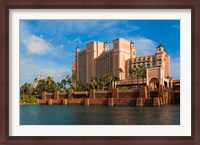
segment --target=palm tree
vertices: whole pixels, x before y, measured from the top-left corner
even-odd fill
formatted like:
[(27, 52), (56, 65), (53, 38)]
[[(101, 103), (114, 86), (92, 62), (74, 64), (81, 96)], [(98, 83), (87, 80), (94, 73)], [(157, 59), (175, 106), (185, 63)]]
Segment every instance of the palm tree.
[(96, 76), (93, 76), (90, 78), (92, 89), (95, 89), (97, 81), (96, 83)]
[(66, 84), (68, 84), (72, 90), (74, 89), (73, 84), (73, 82), (75, 78), (72, 76), (71, 78), (68, 74), (66, 77)]
[(140, 76), (144, 73), (145, 69), (145, 67), (143, 66), (141, 67), (137, 67), (133, 69), (133, 73), (136, 75), (137, 79), (138, 89), (139, 87), (139, 80)]
[(100, 77), (96, 76), (95, 79), (96, 79), (97, 89), (97, 90), (101, 89), (99, 88), (103, 86), (101, 85), (102, 83), (102, 79)]
[(146, 78), (146, 69), (145, 69), (142, 74), (141, 76), (143, 80), (143, 84), (145, 84), (144, 81), (145, 76)]
[(23, 95), (32, 95), (34, 91), (34, 89), (31, 83), (27, 83), (23, 84), (20, 88), (20, 94)]
[(112, 83), (113, 77), (112, 73), (105, 73), (101, 78), (101, 83), (102, 87), (106, 87), (107, 89), (111, 89), (112, 87)]
[(63, 80), (61, 80), (60, 86), (61, 86), (60, 90), (61, 88), (61, 91), (65, 91), (66, 90), (66, 86), (67, 82), (64, 78)]
[(118, 71), (121, 75), (121, 86), (122, 84), (122, 73), (124, 73), (122, 68), (119, 68)]
[(45, 79), (39, 80), (38, 84), (35, 90), (36, 90), (37, 93), (42, 93), (43, 91), (48, 92), (53, 92), (58, 89), (58, 85), (59, 85), (61, 84), (56, 84), (56, 83), (53, 79), (53, 78), (49, 76)]
[(129, 69), (129, 74), (131, 75), (132, 81), (132, 86), (133, 84), (134, 73), (134, 69), (136, 68), (130, 66)]
[(114, 87), (116, 87), (116, 82), (120, 81), (119, 80), (119, 77), (113, 76)]
[(108, 73), (107, 75), (107, 79), (108, 79), (110, 86), (110, 90), (112, 87), (112, 83), (113, 77), (112, 73)]

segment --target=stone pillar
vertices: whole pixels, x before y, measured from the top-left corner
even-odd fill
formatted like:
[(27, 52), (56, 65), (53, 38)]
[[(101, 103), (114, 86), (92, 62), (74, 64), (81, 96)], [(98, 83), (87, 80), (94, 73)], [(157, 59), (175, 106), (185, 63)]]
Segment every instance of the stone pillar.
[(136, 101), (136, 106), (143, 106), (143, 98), (137, 98)]
[(68, 93), (68, 98), (72, 99), (73, 97), (73, 93), (74, 92), (70, 91)]
[(42, 99), (46, 100), (46, 92), (42, 92)]
[(117, 88), (113, 88), (112, 91), (112, 98), (119, 98), (119, 89)]
[(37, 99), (37, 103), (39, 106), (40, 102), (40, 99)]
[(169, 94), (170, 90), (169, 89), (166, 95), (166, 99), (165, 100), (166, 104), (169, 104), (169, 96), (170, 92)]
[(148, 68), (146, 70), (146, 85), (149, 85), (149, 79)]
[(54, 94), (54, 99), (59, 100), (59, 91), (55, 91)]
[(88, 91), (86, 91), (86, 95), (88, 98)]
[(163, 102), (163, 97), (159, 97), (160, 102), (160, 106), (161, 105), (165, 104)]
[(108, 106), (113, 106), (114, 104), (114, 98), (109, 98), (108, 102)]
[(88, 102), (90, 101), (89, 98), (86, 98), (84, 101), (84, 105), (87, 106), (89, 106), (90, 103)]
[(63, 99), (63, 105), (67, 105), (67, 99)]
[(150, 92), (148, 84), (146, 87), (147, 91), (147, 98), (150, 98)]
[(146, 87), (142, 87), (140, 88), (139, 97), (142, 98), (148, 98), (147, 89)]
[(155, 97), (154, 99), (153, 97), (153, 106), (160, 106), (160, 98), (159, 97)]
[(90, 89), (90, 92), (89, 97), (91, 98), (95, 98), (95, 89)]
[(48, 105), (52, 105), (53, 104), (53, 100), (51, 99), (48, 100)]

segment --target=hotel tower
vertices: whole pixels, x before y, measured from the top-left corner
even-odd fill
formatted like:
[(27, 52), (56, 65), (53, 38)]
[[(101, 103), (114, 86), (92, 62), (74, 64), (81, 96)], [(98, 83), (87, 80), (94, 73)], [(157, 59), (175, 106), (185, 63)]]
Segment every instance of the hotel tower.
[[(119, 83), (127, 86), (137, 84), (136, 76), (132, 76), (129, 72), (129, 68), (134, 67), (138, 67), (145, 66), (146, 70), (145, 76), (139, 79), (139, 83), (148, 85), (152, 88), (159, 87), (160, 84), (168, 87), (172, 86), (173, 79), (170, 75), (170, 55), (168, 55), (164, 48), (164, 46), (160, 45), (155, 49), (155, 54), (150, 55), (146, 56), (136, 56), (136, 51), (141, 48), (136, 48), (134, 42), (126, 40), (122, 38), (118, 38), (113, 41), (113, 49), (110, 50), (107, 42), (100, 42), (94, 41), (87, 44), (85, 50), (80, 50), (80, 48), (76, 48), (75, 57), (75, 62), (72, 63), (72, 75), (76, 77), (76, 81), (80, 81), (84, 83), (90, 83), (90, 78), (93, 76), (97, 76), (101, 77), (104, 73), (112, 73), (113, 76), (119, 77), (121, 81)], [(124, 71), (121, 75), (119, 72), (119, 67)]]

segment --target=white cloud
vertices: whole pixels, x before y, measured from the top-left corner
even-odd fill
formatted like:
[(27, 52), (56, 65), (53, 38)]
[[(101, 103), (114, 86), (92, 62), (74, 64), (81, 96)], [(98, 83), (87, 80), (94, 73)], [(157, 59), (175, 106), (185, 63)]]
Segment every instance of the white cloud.
[(34, 35), (31, 35), (27, 41), (25, 43), (26, 48), (27, 46), (28, 54), (44, 54), (48, 52), (49, 50), (53, 48), (52, 44), (46, 41), (41, 37), (38, 37)]
[(52, 44), (51, 44), (43, 39), (43, 35), (41, 34), (39, 37), (31, 33), (29, 28), (27, 24), (23, 21), (20, 21), (20, 41), (23, 45), (24, 44), (28, 54), (43, 54), (47, 52), (53, 47)]
[(57, 69), (51, 68), (45, 68), (41, 69), (40, 74), (41, 75), (47, 77), (47, 76), (51, 76), (57, 80), (60, 80), (65, 78), (67, 74), (68, 75), (71, 75), (71, 68), (67, 68), (65, 65), (65, 67), (61, 67)]
[(31, 35), (31, 33), (27, 25), (24, 21), (20, 21), (20, 42), (24, 44), (28, 41), (27, 40)]
[[(42, 34), (39, 35), (41, 36), (37, 36), (34, 34), (32, 34), (28, 26), (24, 21), (20, 21), (20, 43), (24, 45), (27, 52), (27, 54), (35, 54), (39, 55), (48, 53), (49, 52), (54, 50), (55, 53), (56, 49), (59, 51), (60, 48), (64, 48), (64, 46), (65, 45), (61, 44), (57, 46), (52, 46), (54, 45), (50, 43), (50, 40), (53, 41), (53, 40), (49, 39), (49, 41), (44, 39), (44, 35)], [(76, 41), (78, 41), (77, 39)]]
[(57, 47), (62, 49), (63, 47), (64, 49), (64, 45), (62, 44)]
[(55, 62), (47, 61), (43, 61), (42, 63), (33, 61), (34, 60), (30, 58), (26, 58), (22, 57), (20, 59), (20, 85), (24, 84), (26, 82), (32, 83), (35, 77), (38, 76), (46, 77), (49, 76), (53, 77), (56, 82), (58, 82), (65, 78), (67, 75), (71, 75), (71, 66), (63, 65), (60, 64)]
[(67, 42), (68, 45), (76, 45), (74, 44), (79, 45), (82, 43), (82, 42), (80, 38), (77, 38), (73, 39), (68, 39)]
[(170, 62), (170, 68), (171, 72), (170, 75), (176, 79), (180, 79), (180, 58), (173, 58), (175, 59), (171, 59)]
[(135, 37), (134, 37), (127, 39), (134, 42), (135, 43), (136, 51), (136, 55), (138, 56), (142, 56), (154, 54), (156, 52), (156, 48), (157, 44), (156, 42), (150, 39), (144, 37), (139, 36)]

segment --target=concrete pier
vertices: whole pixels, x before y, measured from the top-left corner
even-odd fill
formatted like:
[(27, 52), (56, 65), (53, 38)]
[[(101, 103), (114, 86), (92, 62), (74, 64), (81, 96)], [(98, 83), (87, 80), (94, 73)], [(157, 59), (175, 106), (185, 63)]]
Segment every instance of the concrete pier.
[(42, 99), (46, 100), (46, 93), (48, 92), (42, 92)]
[(54, 99), (57, 99), (58, 101), (59, 97), (59, 91), (55, 91), (54, 94)]
[(67, 99), (63, 99), (63, 105), (67, 105), (68, 101)]
[(91, 98), (95, 98), (95, 89), (91, 89), (90, 92), (89, 97)]
[(113, 88), (112, 91), (112, 98), (119, 98), (119, 89), (117, 88)]
[(140, 88), (139, 97), (142, 98), (148, 98), (148, 96), (147, 87), (145, 86)]
[(53, 93), (42, 92), (40, 96), (37, 101), (37, 104), (47, 104), (51, 105), (55, 104), (61, 104), (66, 105), (70, 104), (91, 105), (107, 105), (111, 106), (116, 105), (124, 105), (145, 106), (157, 106), (174, 103), (173, 102), (174, 96), (172, 88), (164, 88), (162, 85), (159, 91), (151, 91), (150, 93), (148, 86), (145, 86), (138, 89), (122, 90), (117, 89), (119, 88), (114, 88), (111, 90), (98, 90), (92, 89), (89, 91), (81, 91), (73, 92), (75, 91), (66, 92), (62, 92), (56, 91)]
[(40, 104), (40, 100), (38, 98), (37, 100), (37, 104), (39, 105)]
[(160, 100), (160, 98), (159, 97), (155, 97), (153, 100), (153, 106), (160, 106), (161, 105)]
[(109, 98), (108, 102), (108, 106), (113, 106), (114, 104), (114, 99), (113, 98)]
[(53, 104), (53, 100), (51, 99), (48, 100), (48, 105), (52, 105)]
[(137, 98), (136, 101), (136, 106), (143, 106), (143, 98)]
[(90, 99), (88, 98), (87, 97), (84, 101), (84, 105), (87, 106), (91, 105), (90, 104)]
[(73, 92), (71, 90), (68, 94), (68, 98), (73, 98)]

